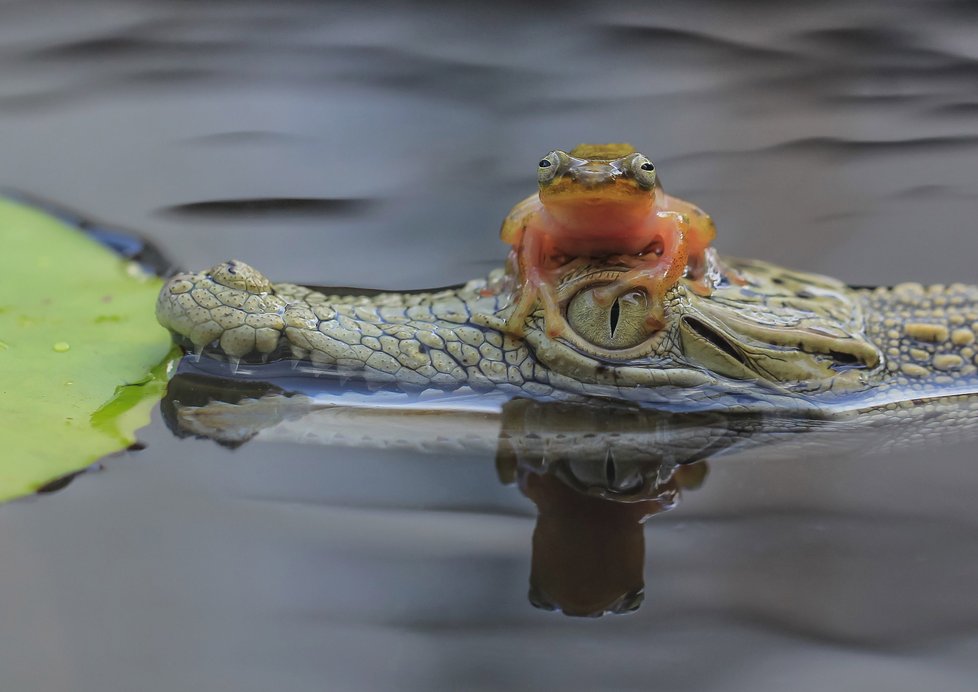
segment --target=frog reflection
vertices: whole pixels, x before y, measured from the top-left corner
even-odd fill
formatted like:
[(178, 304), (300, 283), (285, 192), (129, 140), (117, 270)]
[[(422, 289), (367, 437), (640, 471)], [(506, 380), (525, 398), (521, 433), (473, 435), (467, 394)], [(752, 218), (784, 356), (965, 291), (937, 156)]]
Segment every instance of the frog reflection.
[[(594, 409), (517, 400), (505, 406), (496, 462), (500, 480), (506, 484), (517, 484), (523, 494), (534, 502), (539, 513), (533, 537), (529, 600), (536, 607), (575, 616), (598, 616), (636, 611), (643, 601), (645, 548), (643, 524), (649, 517), (676, 507), (682, 491), (700, 487), (708, 473), (705, 461), (679, 465), (670, 461), (675, 449), (644, 450), (632, 444), (628, 430), (640, 426), (648, 433), (649, 413), (623, 406), (613, 418), (596, 417)], [(607, 424), (602, 436), (594, 427), (599, 419)], [(685, 450), (695, 456), (695, 448)], [(582, 417), (593, 424), (588, 427)]]

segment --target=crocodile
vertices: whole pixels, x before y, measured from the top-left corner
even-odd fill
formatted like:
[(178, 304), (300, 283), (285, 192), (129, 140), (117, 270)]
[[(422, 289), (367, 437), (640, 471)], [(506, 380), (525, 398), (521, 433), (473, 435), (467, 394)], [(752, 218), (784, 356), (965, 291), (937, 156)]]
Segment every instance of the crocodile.
[(509, 266), (457, 287), (423, 292), (371, 292), (274, 283), (256, 269), (238, 260), (223, 262), (206, 271), (175, 274), (162, 289), (156, 307), (158, 320), (194, 358), (223, 363), (231, 372), (246, 365), (289, 362), (297, 373), (413, 395), (528, 397), (544, 400), (614, 399), (672, 411), (770, 412), (839, 415), (854, 411), (885, 410), (929, 400), (966, 397), (977, 391), (978, 287), (962, 284), (924, 286), (913, 282), (877, 288), (852, 287), (829, 277), (786, 269), (758, 261), (723, 258), (744, 281), (720, 281), (709, 296), (699, 295), (685, 278), (670, 288), (664, 299), (665, 325), (652, 329), (645, 318), (651, 308), (641, 290), (626, 294), (607, 306), (594, 295), (628, 269), (599, 259), (582, 259), (561, 277), (556, 296), (569, 328), (553, 339), (546, 333), (542, 308), (526, 317), (522, 338), (506, 333), (506, 322), (513, 309), (514, 271)]

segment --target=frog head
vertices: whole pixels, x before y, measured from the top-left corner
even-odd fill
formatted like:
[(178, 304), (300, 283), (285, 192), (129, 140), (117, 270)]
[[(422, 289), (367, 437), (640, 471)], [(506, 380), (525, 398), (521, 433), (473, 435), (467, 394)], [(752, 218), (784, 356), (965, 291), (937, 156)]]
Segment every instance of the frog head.
[(582, 145), (568, 153), (556, 149), (540, 160), (538, 167), (539, 197), (545, 208), (560, 225), (568, 230), (621, 232), (634, 227), (648, 217), (654, 207), (659, 189), (654, 163), (627, 144)]

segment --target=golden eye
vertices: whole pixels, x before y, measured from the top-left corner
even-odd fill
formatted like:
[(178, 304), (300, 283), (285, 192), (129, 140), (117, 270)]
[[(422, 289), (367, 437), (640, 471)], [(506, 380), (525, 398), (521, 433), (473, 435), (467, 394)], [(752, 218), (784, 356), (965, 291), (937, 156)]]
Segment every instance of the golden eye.
[(646, 319), (649, 311), (646, 293), (639, 291), (634, 291), (618, 297), (610, 306), (602, 306), (595, 300), (593, 287), (582, 291), (572, 298), (568, 304), (566, 315), (567, 322), (579, 337), (596, 346), (612, 350), (627, 349), (638, 345), (650, 337), (652, 333), (647, 325)]
[(642, 155), (636, 155), (632, 162), (632, 173), (639, 184), (646, 188), (650, 189), (655, 185), (656, 177), (656, 170), (654, 164), (646, 157)]
[(538, 168), (538, 183), (544, 183), (550, 182), (557, 175), (561, 161), (559, 152), (553, 151), (539, 161)]

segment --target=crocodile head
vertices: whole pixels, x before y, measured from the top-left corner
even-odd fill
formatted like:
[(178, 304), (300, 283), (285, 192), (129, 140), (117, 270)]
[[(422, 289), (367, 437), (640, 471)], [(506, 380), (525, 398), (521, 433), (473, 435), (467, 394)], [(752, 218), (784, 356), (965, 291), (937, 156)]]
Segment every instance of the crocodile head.
[(745, 286), (721, 282), (711, 296), (700, 296), (682, 280), (666, 295), (666, 326), (649, 331), (645, 294), (631, 293), (604, 307), (594, 293), (615, 279), (624, 268), (595, 261), (582, 261), (562, 278), (557, 292), (570, 329), (554, 340), (544, 331), (542, 311), (528, 317), (525, 339), (504, 335), (503, 326), (511, 308), (512, 277), (502, 270), (457, 288), (425, 293), (360, 293), (272, 283), (251, 266), (233, 260), (201, 273), (176, 275), (164, 288), (157, 305), (158, 317), (180, 343), (200, 355), (230, 360), (235, 364), (282, 359), (300, 362), (299, 370), (318, 375), (333, 373), (378, 387), (414, 392), (430, 389), (490, 391), (547, 397), (606, 396), (678, 408), (731, 407), (760, 408), (783, 396), (796, 403), (815, 396), (845, 394), (870, 387), (882, 369), (882, 354), (864, 335), (864, 319), (858, 293), (833, 279), (783, 270), (763, 263), (726, 261), (747, 280)]

